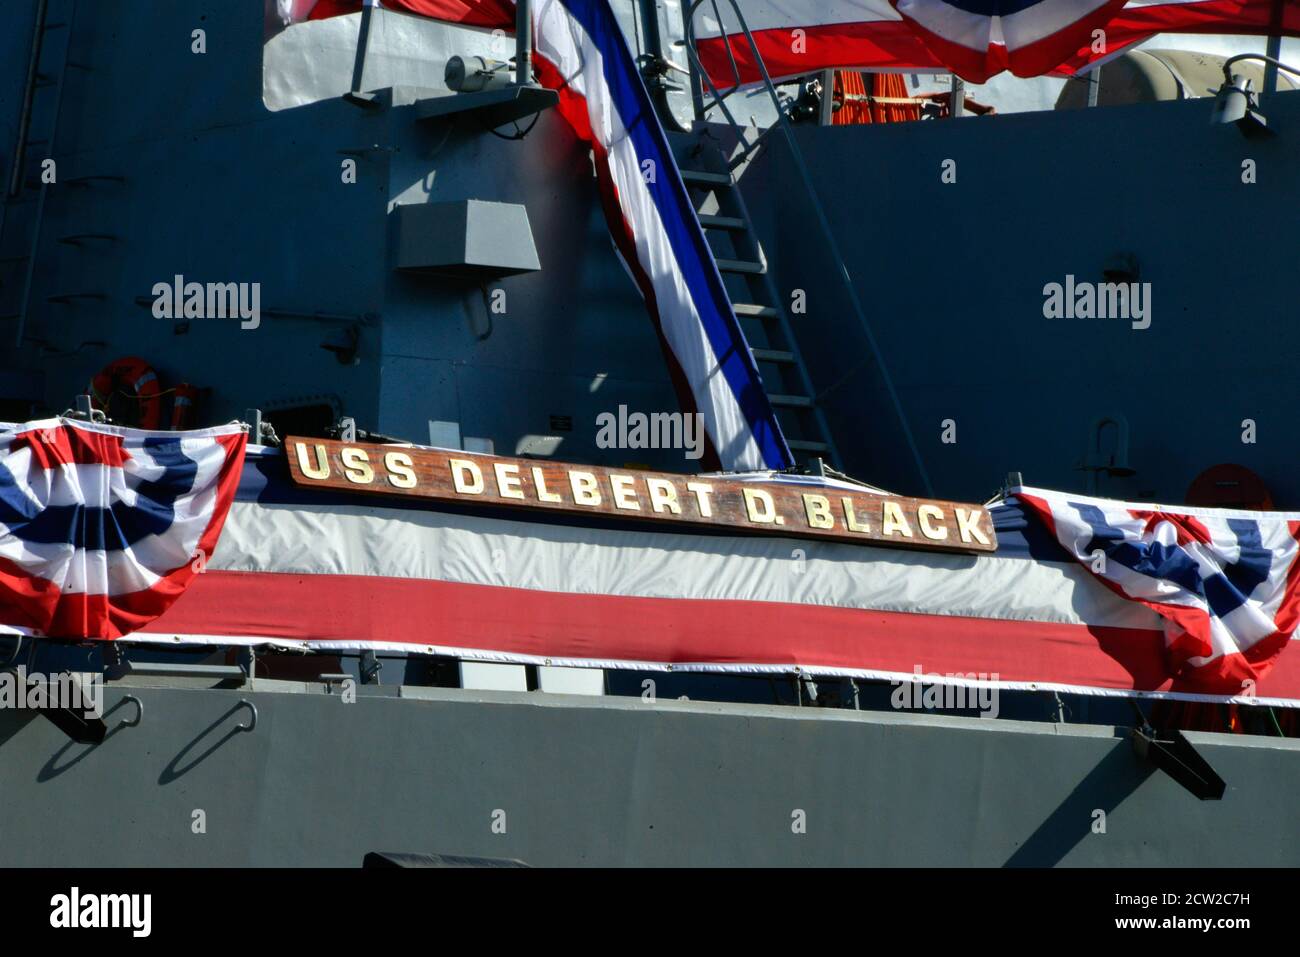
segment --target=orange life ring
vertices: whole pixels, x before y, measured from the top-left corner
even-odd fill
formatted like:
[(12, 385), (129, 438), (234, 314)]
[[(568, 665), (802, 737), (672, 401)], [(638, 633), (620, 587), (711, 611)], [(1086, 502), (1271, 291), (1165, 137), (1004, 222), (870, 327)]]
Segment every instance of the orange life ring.
[(147, 362), (137, 357), (124, 357), (111, 363), (92, 379), (89, 389), (95, 407), (109, 414), (111, 401), (117, 393), (121, 393), (135, 401), (131, 403), (134, 413), (130, 422), (123, 423), (147, 430), (158, 430), (162, 425), (162, 391), (157, 375)]

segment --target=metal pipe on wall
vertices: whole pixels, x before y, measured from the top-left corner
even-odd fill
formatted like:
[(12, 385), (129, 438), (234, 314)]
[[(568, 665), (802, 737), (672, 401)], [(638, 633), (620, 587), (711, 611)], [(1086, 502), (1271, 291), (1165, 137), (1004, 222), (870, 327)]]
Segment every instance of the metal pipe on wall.
[(954, 73), (951, 78), (950, 109), (950, 118), (957, 118), (964, 115), (965, 87), (965, 81)]
[(365, 0), (361, 14), (358, 42), (354, 63), (353, 75), (351, 85), (351, 94), (361, 94), (370, 32), (375, 4), (374, 0)]
[(517, 0), (516, 7), (516, 85), (522, 86), (532, 84), (532, 39), (531, 0)]
[(833, 125), (833, 100), (835, 77), (835, 72), (832, 68), (821, 72), (822, 93), (819, 110), (818, 125), (825, 126)]
[[(1274, 0), (1270, 25), (1272, 32), (1267, 42), (1266, 55), (1274, 60), (1279, 60), (1282, 54), (1281, 45), (1281, 38), (1283, 19), (1283, 6), (1284, 0)], [(1278, 69), (1276, 64), (1266, 62), (1263, 86), (1263, 92), (1268, 93), (1276, 92), (1278, 87)]]
[(36, 12), (33, 29), (33, 36), (25, 86), (22, 110), (18, 126), (18, 136), (12, 161), (13, 165), (8, 194), (11, 198), (20, 192), (25, 162), (25, 157), (31, 115), (44, 36), (47, 7), (47, 0), (40, 0)]

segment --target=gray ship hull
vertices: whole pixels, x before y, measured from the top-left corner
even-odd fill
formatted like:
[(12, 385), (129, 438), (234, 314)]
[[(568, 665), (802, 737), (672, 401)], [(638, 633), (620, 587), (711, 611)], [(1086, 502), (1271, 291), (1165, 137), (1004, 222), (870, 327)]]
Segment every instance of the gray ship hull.
[[(50, 722), (28, 711), (0, 711), (0, 795), (9, 811), (0, 827), (0, 866), (359, 866), (367, 851), (390, 851), (514, 858), (538, 866), (810, 865), (899, 866), (1272, 866), (1300, 864), (1294, 808), (1278, 797), (1300, 790), (1300, 741), (1205, 734), (1187, 735), (1229, 786), (1222, 801), (1200, 801), (1136, 755), (1123, 729), (803, 708), (414, 688), (363, 688), (352, 705), (314, 685), (256, 680), (251, 689), (143, 686), (128, 678), (106, 691), (110, 736), (99, 746), (74, 744)], [(139, 726), (123, 725), (137, 714), (128, 694), (144, 703)]]

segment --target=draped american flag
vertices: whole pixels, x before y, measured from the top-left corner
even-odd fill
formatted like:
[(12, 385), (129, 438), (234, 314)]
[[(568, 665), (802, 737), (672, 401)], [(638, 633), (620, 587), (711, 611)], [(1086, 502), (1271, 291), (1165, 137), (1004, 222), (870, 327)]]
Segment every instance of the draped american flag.
[[(977, 83), (1007, 69), (1020, 76), (1067, 75), (1161, 33), (1300, 36), (1300, 5), (1291, 0), (932, 0), (738, 0), (769, 74), (776, 80), (824, 69), (899, 70), (947, 69)], [(723, 23), (714, 19), (710, 2), (702, 5), (696, 17), (697, 47), (711, 78), (720, 89), (734, 85), (733, 56), (743, 84), (758, 82), (762, 76), (726, 0), (717, 4)], [(471, 25), (513, 30), (512, 0), (375, 0), (389, 9)], [(331, 16), (360, 9), (362, 0), (278, 0), (288, 12), (285, 20)], [(1092, 31), (1105, 30), (1101, 41)]]
[(783, 469), (794, 464), (688, 194), (623, 32), (605, 0), (538, 0), (535, 6), (537, 69), (542, 84), (560, 91), (559, 111), (582, 139), (591, 144), (607, 222), (615, 244), (646, 301), (657, 328), (685, 410), (702, 414), (711, 448), (709, 458), (728, 470)]
[[(1020, 76), (1068, 75), (1162, 33), (1300, 36), (1300, 4), (1289, 0), (1081, 0), (740, 0), (739, 5), (768, 73), (776, 80), (828, 69), (892, 70), (947, 70), (979, 83), (1007, 69)], [(695, 17), (697, 48), (711, 79), (721, 88), (758, 82), (761, 72), (727, 2), (718, 3), (722, 23), (709, 14), (713, 5), (705, 3)]]
[(63, 419), (52, 419), (19, 425), (0, 424), (0, 631), (41, 636), (112, 639), (132, 632), (157, 618), (183, 593), (213, 551), (238, 484), (247, 437), (241, 424), (190, 432), (149, 432)]
[(1029, 488), (1013, 489), (1016, 499), (1048, 527), (1064, 550), (1116, 594), (1152, 609), (1163, 618), (1168, 674), (1184, 685), (1226, 694), (1247, 694), (1289, 644), (1300, 618), (1300, 514), (1142, 505)]
[(950, 69), (969, 80), (981, 81), (1008, 68), (1020, 76), (1034, 76), (1047, 73), (1086, 44), (1093, 31), (1104, 27), (1125, 4), (1125, 0), (889, 0), (894, 9), (918, 34), (925, 45)]

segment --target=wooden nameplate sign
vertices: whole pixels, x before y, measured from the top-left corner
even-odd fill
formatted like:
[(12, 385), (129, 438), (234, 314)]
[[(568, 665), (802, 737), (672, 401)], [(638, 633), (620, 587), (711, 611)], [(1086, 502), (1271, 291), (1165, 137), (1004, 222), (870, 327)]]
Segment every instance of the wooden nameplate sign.
[(592, 519), (642, 520), (665, 530), (706, 526), (717, 531), (785, 536), (967, 553), (996, 551), (996, 538), (989, 512), (981, 506), (830, 488), (741, 481), (724, 477), (677, 474), (560, 463), (449, 450), (290, 437), (284, 441), (291, 475), (296, 485), (350, 492), (421, 498), (429, 501), (557, 512)]

